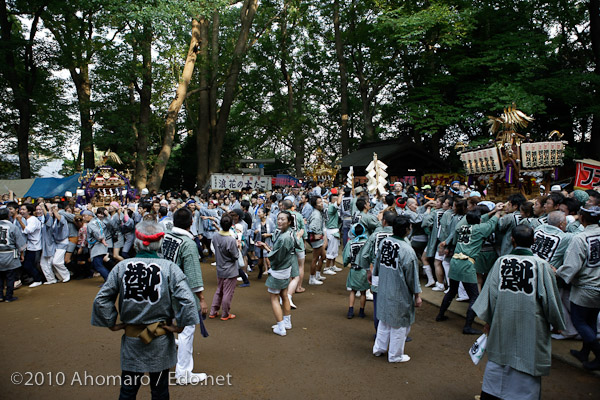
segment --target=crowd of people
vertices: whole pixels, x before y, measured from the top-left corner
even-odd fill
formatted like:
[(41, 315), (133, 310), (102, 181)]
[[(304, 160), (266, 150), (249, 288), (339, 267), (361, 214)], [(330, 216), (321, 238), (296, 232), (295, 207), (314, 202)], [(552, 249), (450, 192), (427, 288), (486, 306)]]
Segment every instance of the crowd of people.
[[(312, 250), (308, 286), (324, 285), (328, 276), (343, 272), (336, 262), (340, 256), (348, 271), (346, 286), (349, 294), (347, 318), (353, 318), (356, 301), (359, 296), (358, 317), (365, 318), (366, 300), (373, 300), (374, 356), (388, 354), (388, 362), (405, 362), (411, 359), (403, 350), (424, 289), (445, 293), (436, 321), (445, 322), (448, 307), (454, 299), (469, 302), (463, 334), (482, 334), (472, 326), (477, 314), (484, 322), (490, 348), (482, 398), (516, 398), (495, 383), (500, 379), (531, 387), (531, 397), (539, 392), (539, 377), (549, 373), (550, 335), (556, 339), (581, 337), (583, 348), (570, 351), (588, 370), (600, 369), (600, 346), (597, 329), (600, 301), (600, 193), (593, 190), (568, 191), (555, 184), (550, 192), (528, 200), (521, 194), (512, 194), (501, 202), (491, 201), (479, 192), (458, 181), (446, 186), (407, 187), (396, 181), (386, 195), (372, 196), (362, 187), (325, 188), (322, 181), (307, 189), (288, 187), (265, 191), (247, 188), (235, 193), (228, 191), (143, 193), (139, 200), (125, 204), (113, 202), (107, 207), (77, 206), (72, 199), (27, 199), (20, 204), (9, 198), (0, 209), (0, 266), (1, 302), (15, 302), (14, 290), (26, 283), (30, 288), (100, 275), (105, 281), (94, 303), (93, 324), (126, 331), (122, 349), (123, 370), (132, 378), (144, 372), (159, 372), (176, 365), (176, 374), (181, 384), (207, 376), (193, 373), (192, 344), (196, 325), (203, 325), (202, 316), (226, 321), (237, 317), (231, 311), (235, 287), (250, 287), (249, 272), (258, 270), (257, 280), (268, 274), (265, 282), (276, 322), (271, 331), (282, 337), (292, 328), (291, 310), (296, 308), (293, 296), (306, 290), (304, 276), (307, 245)], [(201, 262), (212, 263), (217, 273), (217, 287), (210, 308), (205, 301)], [(140, 359), (142, 348), (138, 338), (148, 338), (147, 358)], [(122, 394), (136, 396), (136, 385), (122, 388)], [(158, 376), (154, 376), (155, 390), (165, 390)], [(174, 332), (179, 332), (175, 357)], [(119, 314), (114, 303), (120, 293)], [(164, 351), (170, 356), (157, 363)], [(425, 282), (421, 289), (420, 274)]]

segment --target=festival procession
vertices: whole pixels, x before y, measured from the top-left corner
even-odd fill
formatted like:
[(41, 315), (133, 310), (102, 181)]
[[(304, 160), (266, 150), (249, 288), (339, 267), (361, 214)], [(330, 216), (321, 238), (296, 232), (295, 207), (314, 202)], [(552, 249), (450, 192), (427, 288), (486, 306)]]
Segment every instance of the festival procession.
[(600, 2), (579, 2), (568, 18), (557, 1), (535, 10), (520, 3), (496, 6), (433, 1), (412, 6), (381, 2), (244, 1), (195, 3), (187, 1), (82, 2), (69, 0), (62, 2), (0, 2), (1, 103), (0, 206), (0, 312), (4, 325), (0, 397), (42, 399), (75, 398), (225, 398), (588, 399), (600, 399), (600, 115), (595, 77), (600, 69)]

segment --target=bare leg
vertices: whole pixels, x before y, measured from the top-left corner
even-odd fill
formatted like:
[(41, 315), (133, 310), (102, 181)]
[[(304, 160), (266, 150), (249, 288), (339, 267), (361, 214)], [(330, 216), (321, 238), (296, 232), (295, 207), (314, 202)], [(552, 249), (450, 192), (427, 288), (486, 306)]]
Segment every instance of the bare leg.
[(124, 260), (124, 258), (120, 256), (119, 251), (120, 253), (120, 248), (113, 248), (113, 258), (118, 261), (120, 261)]
[(298, 276), (290, 280), (290, 282), (288, 286), (287, 291), (293, 295), (293, 293), (296, 293), (296, 290), (300, 281), (300, 277)]
[(444, 272), (443, 268), (442, 263), (441, 261), (436, 259), (434, 262), (435, 271), (436, 277), (438, 283), (443, 284), (444, 282)]
[(349, 307), (353, 307), (355, 302), (355, 291), (353, 290), (352, 289), (349, 293)]
[(301, 258), (303, 259), (298, 259), (299, 269), (299, 278), (296, 290), (295, 291), (296, 293), (300, 293), (305, 291), (305, 289), (302, 285), (304, 276), (304, 272), (305, 258)]
[(291, 308), (288, 296), (288, 289), (286, 288), (281, 291), (279, 296), (281, 297), (282, 303), (283, 312), (283, 316), (287, 316), (291, 315)]
[(484, 281), (483, 276), (481, 273), (477, 273), (477, 281), (479, 292), (481, 292)]
[(360, 308), (364, 309), (366, 304), (366, 291), (360, 291), (361, 296), (360, 297)]
[(319, 256), (319, 250), (321, 249), (313, 249), (313, 256), (311, 264), (310, 273), (313, 277), (316, 273), (317, 269), (317, 263)]
[[(283, 315), (281, 306), (279, 303), (279, 299), (280, 295), (276, 294), (270, 293), (271, 304), (273, 309), (273, 312), (277, 322), (279, 322), (283, 321)], [(284, 299), (287, 300), (287, 294)], [(289, 301), (288, 303), (288, 308), (289, 306)]]

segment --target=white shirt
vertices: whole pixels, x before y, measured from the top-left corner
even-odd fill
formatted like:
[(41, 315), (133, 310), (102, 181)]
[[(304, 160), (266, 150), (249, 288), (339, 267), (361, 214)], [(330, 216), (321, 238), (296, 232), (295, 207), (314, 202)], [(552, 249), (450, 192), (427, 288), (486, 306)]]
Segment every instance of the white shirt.
[(41, 232), (42, 225), (38, 218), (34, 216), (30, 216), (26, 221), (27, 221), (25, 229), (23, 229), (23, 233), (27, 236), (27, 250), (32, 251), (38, 251), (42, 249), (41, 238), (42, 240), (42, 230)]

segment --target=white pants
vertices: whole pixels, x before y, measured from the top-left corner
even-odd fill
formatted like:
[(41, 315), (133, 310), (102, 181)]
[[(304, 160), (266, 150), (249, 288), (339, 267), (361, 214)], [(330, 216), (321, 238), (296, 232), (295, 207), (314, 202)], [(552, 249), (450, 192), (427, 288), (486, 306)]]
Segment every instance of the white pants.
[(444, 268), (446, 284), (449, 286), (449, 277), (448, 277), (450, 266), (450, 258), (446, 257), (442, 262), (443, 270)]
[(377, 356), (384, 354), (387, 350), (388, 354), (388, 362), (399, 362), (404, 352), (404, 347), (406, 339), (410, 331), (410, 327), (403, 327), (395, 328), (388, 325), (382, 321), (379, 321), (375, 342), (373, 348), (373, 354)]
[(339, 253), (340, 242), (339, 238), (334, 237), (335, 232), (336, 233), (340, 231), (337, 229), (327, 229), (326, 232), (328, 244), (326, 251), (326, 258), (329, 260), (336, 259)]
[(193, 346), (194, 334), (196, 326), (192, 325), (193, 326), (185, 326), (182, 332), (178, 334), (178, 348), (177, 353), (176, 378), (186, 377), (185, 376), (192, 372), (194, 366), (193, 355)]
[(469, 297), (464, 287), (462, 282), (460, 282), (459, 285), (458, 294), (458, 298), (464, 299)]
[(40, 260), (40, 265), (45, 277), (48, 282), (56, 282), (57, 280), (53, 270), (53, 266), (58, 273), (59, 277), (64, 281), (70, 279), (70, 274), (64, 263), (64, 257), (67, 249), (57, 249), (53, 256), (42, 256)]

